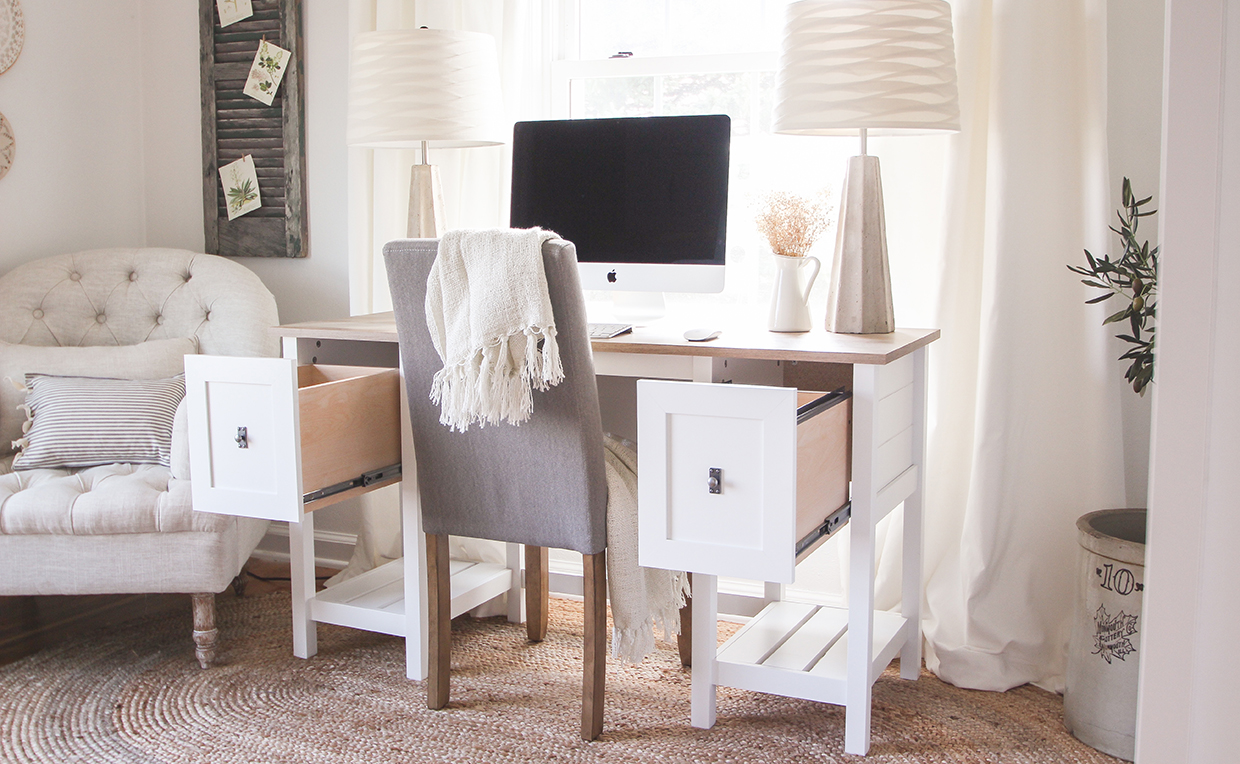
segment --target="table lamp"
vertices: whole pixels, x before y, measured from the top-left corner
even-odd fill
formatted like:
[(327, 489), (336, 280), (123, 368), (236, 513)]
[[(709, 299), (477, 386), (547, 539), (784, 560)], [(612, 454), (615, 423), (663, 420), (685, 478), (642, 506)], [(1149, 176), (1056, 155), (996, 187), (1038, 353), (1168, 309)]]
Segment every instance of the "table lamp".
[(349, 145), (374, 148), (421, 148), (421, 163), (412, 166), (408, 226), (409, 238), (437, 238), (444, 232), (442, 195), (438, 168), (428, 163), (428, 148), (458, 148), (497, 145), (505, 142), (502, 100), (495, 40), (487, 34), (422, 28), (366, 32), (354, 36), (350, 72), (346, 140)]
[(825, 328), (832, 332), (865, 334), (892, 332), (895, 327), (885, 233), (885, 218), (878, 158), (866, 154), (867, 131), (880, 135), (960, 130), (950, 5), (944, 0), (801, 0), (788, 5), (776, 87), (774, 132), (804, 135), (842, 135), (860, 132), (861, 155), (850, 158), (842, 193)]

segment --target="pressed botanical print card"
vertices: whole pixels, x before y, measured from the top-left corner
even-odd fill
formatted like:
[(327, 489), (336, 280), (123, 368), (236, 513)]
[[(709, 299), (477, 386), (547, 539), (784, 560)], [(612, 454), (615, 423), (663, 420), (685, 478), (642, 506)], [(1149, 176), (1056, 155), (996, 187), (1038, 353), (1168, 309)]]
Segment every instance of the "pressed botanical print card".
[(246, 156), (220, 168), (219, 172), (227, 204), (228, 218), (230, 220), (259, 208), (261, 204), (257, 176), (252, 154)]
[(261, 41), (249, 74), (243, 93), (267, 105), (271, 105), (285, 72), (290, 56), (290, 52), (264, 40)]
[(251, 17), (254, 13), (251, 0), (217, 0), (217, 7), (219, 14), (221, 27), (226, 27), (241, 20)]

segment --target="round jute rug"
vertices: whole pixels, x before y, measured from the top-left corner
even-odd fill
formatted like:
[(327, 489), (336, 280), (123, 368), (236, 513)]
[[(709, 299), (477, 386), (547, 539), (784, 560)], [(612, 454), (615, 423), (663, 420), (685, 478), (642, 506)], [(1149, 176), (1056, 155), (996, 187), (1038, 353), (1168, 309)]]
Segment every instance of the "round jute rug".
[[(669, 646), (637, 665), (608, 662), (605, 733), (594, 743), (580, 741), (581, 604), (552, 599), (550, 637), (541, 644), (527, 644), (523, 628), (497, 618), (454, 622), (451, 703), (443, 712), (426, 710), (422, 683), (405, 680), (403, 639), (319, 625), (319, 653), (304, 661), (291, 655), (289, 595), (279, 594), (244, 599), (220, 598), (221, 664), (204, 672), (193, 659), (188, 614), (185, 619), (137, 620), (86, 640), (49, 649), (0, 670), (0, 759), (6, 762), (226, 763), (235, 762), (343, 763), (422, 762), (855, 762), (862, 759), (842, 753), (843, 708), (731, 689), (718, 690), (718, 724), (709, 732), (689, 726), (690, 676)], [(889, 668), (874, 686), (871, 762), (1001, 762), (1005, 764), (1118, 761), (1083, 746), (1063, 730), (1060, 698), (1029, 686), (1001, 694), (962, 690), (944, 684), (926, 672), (918, 682), (904, 682)]]

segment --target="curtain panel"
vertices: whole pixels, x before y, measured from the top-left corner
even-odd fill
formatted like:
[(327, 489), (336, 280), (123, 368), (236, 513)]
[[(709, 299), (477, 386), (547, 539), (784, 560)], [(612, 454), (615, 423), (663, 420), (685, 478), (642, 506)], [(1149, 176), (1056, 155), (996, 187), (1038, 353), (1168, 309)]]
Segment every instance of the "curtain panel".
[(1098, 254), (1111, 248), (1106, 133), (1106, 4), (1101, 0), (955, 0), (954, 12), (963, 130), (952, 139), (945, 188), (946, 228), (939, 269), (936, 320), (944, 338), (932, 347), (926, 529), (927, 664), (939, 677), (959, 686), (1000, 691), (1031, 681), (1061, 691), (1077, 575), (1077, 518), (1088, 511), (1125, 505), (1119, 400), (1127, 391), (1102, 324), (1103, 305), (1085, 306), (1090, 291), (1064, 266), (1083, 261), (1082, 247)]

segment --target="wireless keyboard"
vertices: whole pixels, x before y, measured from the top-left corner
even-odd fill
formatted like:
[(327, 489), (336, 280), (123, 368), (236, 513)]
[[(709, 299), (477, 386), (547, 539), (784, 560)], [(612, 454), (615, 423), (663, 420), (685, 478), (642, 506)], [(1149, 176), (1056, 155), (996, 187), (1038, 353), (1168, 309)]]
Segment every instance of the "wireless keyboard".
[(608, 324), (593, 323), (588, 324), (589, 336), (592, 339), (609, 339), (632, 331), (633, 327), (631, 324), (607, 323)]

